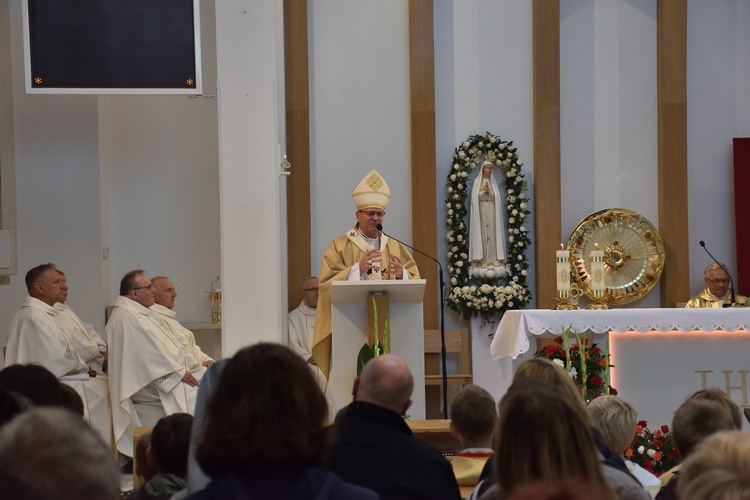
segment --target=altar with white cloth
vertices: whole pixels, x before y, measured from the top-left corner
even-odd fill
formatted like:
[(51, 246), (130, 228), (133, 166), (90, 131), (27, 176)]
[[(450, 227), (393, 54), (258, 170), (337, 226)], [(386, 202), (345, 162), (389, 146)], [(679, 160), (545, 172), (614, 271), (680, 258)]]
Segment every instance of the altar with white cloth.
[[(624, 309), (559, 311), (555, 310), (522, 310), (506, 312), (497, 328), (489, 349), (493, 360), (510, 361), (516, 365), (536, 351), (535, 338), (555, 338), (566, 328), (588, 336), (604, 350), (609, 343), (611, 358), (611, 384), (620, 394), (635, 405), (642, 419), (650, 420), (652, 424), (671, 424), (672, 414), (687, 396), (702, 388), (718, 388), (726, 391), (741, 408), (748, 406), (747, 375), (750, 371), (750, 362), (747, 355), (750, 351), (750, 308), (704, 309)], [(506, 389), (510, 382), (506, 379), (503, 383)]]

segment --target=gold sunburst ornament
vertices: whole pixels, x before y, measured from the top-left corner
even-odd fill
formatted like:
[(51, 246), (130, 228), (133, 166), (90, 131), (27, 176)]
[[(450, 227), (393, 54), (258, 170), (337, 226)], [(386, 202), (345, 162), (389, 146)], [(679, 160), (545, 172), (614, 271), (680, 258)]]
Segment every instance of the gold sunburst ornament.
[(592, 251), (598, 250), (603, 251), (604, 273), (604, 299), (607, 304), (612, 305), (629, 303), (637, 300), (651, 291), (658, 281), (664, 268), (665, 256), (664, 244), (656, 228), (644, 217), (636, 212), (620, 208), (611, 208), (596, 212), (583, 219), (573, 232), (568, 242), (572, 263), (574, 280), (581, 286), (585, 295), (596, 301), (601, 301), (602, 297), (593, 288), (591, 263), (589, 257)]

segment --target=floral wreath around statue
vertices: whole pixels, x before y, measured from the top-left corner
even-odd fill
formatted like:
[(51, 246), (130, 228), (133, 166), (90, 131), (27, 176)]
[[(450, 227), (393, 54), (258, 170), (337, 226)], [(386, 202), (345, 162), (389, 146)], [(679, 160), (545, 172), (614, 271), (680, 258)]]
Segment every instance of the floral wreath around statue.
[[(467, 319), (473, 316), (480, 316), (486, 321), (502, 315), (506, 310), (523, 308), (532, 298), (527, 283), (528, 263), (524, 252), (530, 243), (527, 229), (524, 224), (526, 216), (531, 213), (527, 210), (528, 198), (524, 195), (528, 187), (522, 169), (523, 162), (519, 159), (513, 144), (487, 132), (485, 135), (472, 135), (455, 150), (451, 169), (447, 179), (446, 221), (448, 228), (446, 236), (448, 268), (451, 275), (449, 296), (447, 300), (449, 307)], [(467, 214), (468, 178), (472, 171), (485, 160), (492, 161), (494, 170), (502, 174), (502, 185), (506, 192), (505, 219), (507, 230), (505, 264), (508, 273), (499, 279), (494, 273), (484, 273), (485, 276), (470, 275), (468, 227), (466, 221)]]

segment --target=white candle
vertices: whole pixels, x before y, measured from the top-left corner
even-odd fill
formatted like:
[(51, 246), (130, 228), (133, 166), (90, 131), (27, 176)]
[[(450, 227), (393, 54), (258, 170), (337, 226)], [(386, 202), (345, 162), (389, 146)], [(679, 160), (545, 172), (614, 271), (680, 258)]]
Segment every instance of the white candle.
[(604, 270), (604, 251), (600, 250), (598, 244), (595, 244), (595, 250), (591, 250), (589, 258), (590, 260), (590, 265), (591, 289), (594, 291), (605, 291)]
[(557, 292), (570, 292), (570, 274), (569, 255), (569, 251), (564, 249), (561, 243), (561, 250), (556, 250), (556, 263), (557, 285)]

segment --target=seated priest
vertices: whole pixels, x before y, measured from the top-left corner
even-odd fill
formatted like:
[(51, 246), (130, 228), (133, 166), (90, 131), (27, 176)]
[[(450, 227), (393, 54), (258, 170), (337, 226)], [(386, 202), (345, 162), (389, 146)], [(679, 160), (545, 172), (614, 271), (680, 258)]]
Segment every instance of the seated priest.
[(154, 426), (160, 418), (175, 413), (193, 413), (199, 380), (190, 371), (187, 359), (179, 343), (149, 308), (155, 303), (155, 292), (150, 279), (143, 270), (135, 270), (126, 274), (121, 281), (120, 293), (115, 302), (115, 307), (105, 329), (107, 343), (109, 347), (109, 368), (114, 436), (118, 451), (129, 457), (133, 457), (133, 432), (137, 426)]
[(710, 264), (705, 268), (704, 275), (704, 280), (706, 284), (706, 288), (687, 302), (685, 308), (717, 308), (733, 306), (746, 306), (750, 305), (747, 297), (735, 294), (732, 298), (733, 293), (730, 289), (731, 280), (729, 275), (726, 271), (726, 265), (715, 262)]
[(6, 365), (36, 363), (50, 371), (62, 382), (74, 388), (84, 402), (84, 417), (108, 444), (111, 440), (111, 416), (108, 381), (102, 370), (102, 363), (105, 359), (103, 343), (96, 332), (87, 333), (75, 313), (64, 305), (68, 290), (64, 274), (58, 271), (55, 265), (50, 263), (37, 266), (28, 271), (25, 277), (28, 294), (25, 298), (21, 309), (14, 318), (10, 327), (5, 361)]
[(391, 197), (390, 190), (385, 181), (376, 170), (372, 170), (359, 182), (352, 192), (352, 197), (357, 209), (355, 213), (356, 223), (354, 227), (331, 242), (323, 256), (319, 278), (319, 293), (312, 351), (312, 355), (323, 374), (329, 379), (332, 328), (331, 319), (331, 290), (333, 281), (345, 280), (354, 281), (362, 280), (403, 279), (420, 279), (416, 263), (411, 255), (403, 245), (385, 235), (378, 228), (378, 224), (382, 226), (387, 206)]

